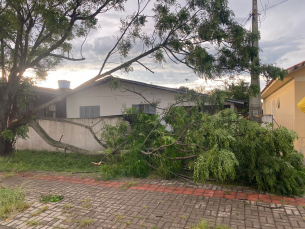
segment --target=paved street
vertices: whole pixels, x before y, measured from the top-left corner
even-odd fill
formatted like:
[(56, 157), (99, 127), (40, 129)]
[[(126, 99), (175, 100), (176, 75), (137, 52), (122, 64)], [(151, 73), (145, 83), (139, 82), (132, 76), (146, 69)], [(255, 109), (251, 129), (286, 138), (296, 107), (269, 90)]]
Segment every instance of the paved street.
[[(0, 185), (9, 187), (20, 186), (27, 190), (27, 201), (32, 205), (27, 210), (16, 215), (11, 219), (0, 221), (0, 228), (90, 228), (191, 228), (191, 225), (195, 225), (202, 219), (208, 220), (213, 223), (225, 224), (233, 228), (305, 228), (305, 221), (301, 218), (305, 217), (305, 210), (302, 205), (305, 201), (304, 199), (285, 198), (272, 196), (264, 194), (256, 194), (250, 189), (239, 187), (232, 188), (209, 185), (205, 186), (196, 186), (177, 181), (156, 180), (146, 179), (133, 180), (133, 186), (124, 185), (129, 179), (111, 182), (95, 182), (94, 180), (60, 176), (46, 176), (25, 174), (3, 179)], [(64, 196), (63, 200), (57, 203), (45, 204), (39, 202), (40, 196), (48, 194), (50, 191)], [(45, 206), (49, 209), (35, 216), (31, 215)], [(29, 226), (26, 222), (35, 220), (40, 225)], [(85, 227), (86, 222), (91, 224)]]

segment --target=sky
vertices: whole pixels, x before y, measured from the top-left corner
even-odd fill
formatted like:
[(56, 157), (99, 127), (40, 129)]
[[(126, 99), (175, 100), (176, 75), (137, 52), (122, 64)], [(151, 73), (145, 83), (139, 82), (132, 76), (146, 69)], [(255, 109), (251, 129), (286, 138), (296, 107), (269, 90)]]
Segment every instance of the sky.
[[(304, 27), (305, 17), (304, 11), (305, 7), (305, 0), (258, 0), (258, 9), (270, 8), (265, 11), (261, 9), (259, 29), (261, 34), (261, 39), (258, 44), (262, 50), (259, 55), (263, 63), (275, 63), (277, 67), (288, 68), (305, 60), (305, 31)], [(98, 29), (90, 31), (90, 32), (82, 48), (82, 53), (86, 60), (78, 62), (65, 61), (53, 71), (50, 71), (46, 81), (38, 82), (38, 86), (52, 88), (58, 88), (57, 80), (67, 80), (71, 81), (71, 88), (74, 88), (97, 75), (105, 57), (114, 44), (119, 33), (120, 19), (135, 10), (136, 0), (128, 0), (125, 12), (119, 12), (112, 11), (98, 17)], [(175, 64), (169, 60), (161, 66), (146, 58), (141, 61), (153, 70), (154, 75), (138, 64), (133, 64), (134, 71), (127, 74), (120, 71), (113, 74), (115, 76), (148, 83), (170, 87), (178, 88), (181, 86), (186, 86), (192, 88), (199, 87), (203, 88), (207, 91), (217, 87), (219, 88), (223, 87), (225, 82), (231, 82), (242, 79), (250, 82), (250, 78), (247, 74), (243, 74), (233, 77), (222, 77), (221, 79), (211, 80), (199, 79), (192, 71), (192, 70), (181, 64)], [(251, 29), (251, 19), (247, 23), (247, 19), (252, 9), (252, 0), (229, 0), (229, 6), (234, 12), (235, 16), (235, 20), (244, 25), (246, 29)], [(79, 51), (84, 39), (73, 40), (74, 47), (73, 52), (75, 58), (80, 58)], [(110, 63), (104, 68), (108, 70), (118, 65), (118, 58), (110, 59)], [(265, 85), (265, 80), (261, 78), (261, 91)], [(136, 47), (134, 52), (138, 51), (139, 47)]]

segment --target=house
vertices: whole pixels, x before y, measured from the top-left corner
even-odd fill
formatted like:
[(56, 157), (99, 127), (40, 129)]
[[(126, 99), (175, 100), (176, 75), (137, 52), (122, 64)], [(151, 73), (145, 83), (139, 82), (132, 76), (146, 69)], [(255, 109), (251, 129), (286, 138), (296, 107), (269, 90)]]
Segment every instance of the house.
[[(33, 87), (32, 91), (34, 95), (34, 99), (27, 104), (27, 109), (31, 110), (33, 108), (41, 105), (55, 98), (55, 97), (68, 90), (70, 90), (70, 81), (61, 80), (59, 81), (58, 82), (59, 87), (58, 89), (54, 89), (41, 87)], [(35, 114), (37, 118), (45, 117), (62, 118), (66, 118), (66, 100), (62, 100), (62, 101), (56, 103), (42, 110), (41, 110)]]
[(299, 139), (295, 143), (295, 149), (305, 154), (305, 114), (298, 109), (297, 105), (305, 96), (305, 61), (287, 69), (288, 72), (283, 81), (279, 79), (270, 81), (262, 91), (261, 93), (261, 97), (263, 100), (263, 110), (264, 116), (270, 116), (273, 121), (275, 129), (279, 126), (283, 126), (289, 129), (293, 130), (298, 133)]
[[(109, 76), (93, 83), (89, 88), (74, 93), (66, 97), (65, 101), (56, 104), (55, 107), (52, 105), (37, 116), (41, 126), (49, 136), (55, 140), (79, 147), (87, 150), (98, 151), (105, 150), (102, 146), (96, 142), (89, 130), (85, 128), (67, 123), (57, 122), (51, 119), (46, 119), (45, 117), (65, 118), (69, 121), (87, 125), (92, 127), (94, 133), (99, 137), (105, 124), (111, 125), (115, 125), (122, 114), (123, 109), (134, 107), (140, 109), (144, 112), (150, 114), (160, 114), (170, 104), (176, 103), (176, 96), (185, 92), (185, 89), (175, 89), (124, 79), (119, 79), (120, 83), (123, 86), (115, 90), (110, 86), (116, 78)], [(17, 139), (15, 147), (20, 150), (26, 149), (39, 150), (56, 151), (57, 149), (47, 144), (31, 127), (28, 135), (30, 139)], [(68, 91), (69, 87), (64, 87), (59, 83), (60, 89), (58, 90), (41, 88), (43, 89), (35, 88), (38, 97), (37, 106), (46, 101), (62, 93), (63, 88)], [(231, 101), (224, 104), (224, 108), (236, 109), (235, 105), (241, 101)], [(205, 112), (214, 114), (217, 110), (208, 104), (205, 107)], [(181, 105), (187, 107), (193, 106), (192, 102), (185, 102)], [(157, 108), (150, 104), (154, 102), (158, 102)], [(198, 96), (208, 96), (203, 94), (198, 94)]]
[[(123, 107), (129, 108), (134, 107), (143, 107), (142, 110), (150, 114), (161, 113), (168, 105), (176, 102), (176, 95), (184, 93), (185, 89), (176, 89), (125, 79), (119, 79), (120, 83), (123, 87), (115, 90), (111, 88), (111, 81), (117, 78), (110, 76), (108, 76), (96, 82), (89, 88), (71, 95), (66, 98), (66, 110), (67, 118), (90, 118), (103, 117), (118, 116), (122, 115), (122, 111)], [(224, 103), (224, 108), (238, 109), (235, 107), (240, 105), (240, 103), (244, 104), (244, 102), (235, 100), (236, 101), (231, 100)], [(206, 112), (213, 114), (217, 111), (213, 107), (206, 103)], [(148, 103), (159, 102), (157, 109)], [(187, 102), (182, 105), (186, 107), (194, 105), (194, 104)], [(198, 93), (197, 96), (206, 96), (208, 95)]]

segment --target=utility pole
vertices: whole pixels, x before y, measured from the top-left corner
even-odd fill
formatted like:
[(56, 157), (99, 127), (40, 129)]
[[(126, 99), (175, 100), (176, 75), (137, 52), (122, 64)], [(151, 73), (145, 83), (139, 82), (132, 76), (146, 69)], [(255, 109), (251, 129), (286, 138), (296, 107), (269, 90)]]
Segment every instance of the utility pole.
[[(260, 81), (259, 74), (255, 73), (252, 69), (251, 72), (251, 85), (258, 87), (259, 91), (259, 93), (255, 96), (257, 97), (251, 96), (250, 95), (249, 114), (249, 118), (254, 121), (260, 123), (261, 123), (262, 115), (261, 95), (260, 92)], [(252, 0), (252, 32), (258, 32), (258, 15), (257, 0)], [(252, 58), (252, 64), (257, 63), (258, 63), (259, 59), (259, 52), (258, 50), (257, 55), (257, 56)], [(257, 40), (253, 42), (253, 47), (259, 48), (258, 41), (259, 40)]]

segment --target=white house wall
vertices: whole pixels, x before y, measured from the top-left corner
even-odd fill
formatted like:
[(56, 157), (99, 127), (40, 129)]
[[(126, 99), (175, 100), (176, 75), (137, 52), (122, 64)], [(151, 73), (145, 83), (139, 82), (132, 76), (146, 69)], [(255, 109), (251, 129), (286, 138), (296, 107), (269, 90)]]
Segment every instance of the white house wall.
[[(72, 95), (67, 97), (67, 101), (66, 105), (67, 109), (67, 118), (80, 118), (80, 106), (100, 106), (100, 116), (104, 116), (121, 115), (123, 106), (126, 106), (126, 108), (131, 108), (133, 104), (147, 103), (140, 95), (120, 89), (112, 90), (107, 82), (88, 89)], [(123, 85), (131, 90), (141, 93), (147, 100), (151, 102), (160, 100), (160, 104), (158, 106), (162, 108), (166, 108), (170, 104), (176, 102), (175, 98), (176, 92), (174, 92), (148, 87), (138, 85), (124, 82)], [(157, 109), (158, 114), (163, 110)]]

